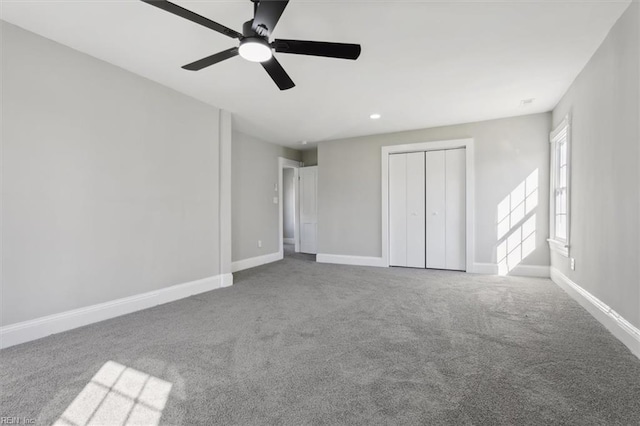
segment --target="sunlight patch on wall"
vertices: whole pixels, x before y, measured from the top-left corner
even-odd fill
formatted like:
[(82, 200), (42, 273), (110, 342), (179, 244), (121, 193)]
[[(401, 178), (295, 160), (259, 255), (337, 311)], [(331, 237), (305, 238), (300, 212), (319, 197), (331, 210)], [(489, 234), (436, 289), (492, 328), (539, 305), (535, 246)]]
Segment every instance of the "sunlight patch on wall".
[(535, 170), (497, 205), (497, 242), (496, 255), (499, 275), (505, 275), (514, 269), (518, 264), (536, 249), (536, 216), (535, 211), (538, 205), (538, 169)]
[(69, 406), (55, 424), (60, 426), (98, 424), (106, 424), (115, 426), (130, 425), (157, 425), (160, 420), (172, 387), (171, 383), (113, 361), (107, 361)]
[(535, 213), (505, 239), (499, 243), (497, 248), (498, 270), (498, 275), (505, 275), (514, 269), (518, 264), (535, 250), (536, 246), (536, 215)]

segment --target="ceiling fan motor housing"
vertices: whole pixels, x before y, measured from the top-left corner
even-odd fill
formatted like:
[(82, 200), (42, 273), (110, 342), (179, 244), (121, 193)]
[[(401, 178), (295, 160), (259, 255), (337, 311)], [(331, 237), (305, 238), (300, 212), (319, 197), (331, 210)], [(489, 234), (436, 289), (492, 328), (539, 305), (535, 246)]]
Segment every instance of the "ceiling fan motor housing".
[(272, 48), (268, 42), (268, 38), (258, 35), (252, 28), (253, 20), (243, 23), (243, 36), (240, 40), (239, 53), (243, 58), (253, 62), (264, 62), (272, 58)]
[(248, 21), (243, 24), (243, 37), (261, 37), (266, 39), (268, 35), (268, 31), (266, 27), (261, 24), (256, 27), (256, 29), (253, 28), (253, 23), (254, 23), (253, 19)]

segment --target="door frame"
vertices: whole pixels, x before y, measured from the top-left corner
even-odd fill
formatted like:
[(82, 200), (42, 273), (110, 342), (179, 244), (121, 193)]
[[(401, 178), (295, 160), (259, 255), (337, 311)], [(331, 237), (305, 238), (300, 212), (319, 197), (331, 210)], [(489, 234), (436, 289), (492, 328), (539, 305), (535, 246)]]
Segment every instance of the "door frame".
[(300, 248), (299, 209), (299, 172), (298, 170), (301, 165), (300, 162), (282, 157), (278, 157), (278, 195), (279, 217), (279, 254), (282, 259), (284, 256), (284, 226), (283, 222), (284, 218), (283, 193), (283, 169), (290, 168), (294, 170), (294, 192), (295, 196), (294, 207), (294, 230), (295, 252), (299, 252)]
[(381, 230), (382, 252), (382, 265), (389, 268), (389, 253), (390, 249), (389, 244), (389, 155), (400, 153), (421, 152), (465, 148), (466, 170), (466, 233), (466, 273), (473, 273), (475, 238), (474, 226), (475, 222), (475, 171), (474, 141), (471, 137), (464, 139), (459, 139), (386, 146), (381, 147), (382, 153), (381, 163), (382, 169), (382, 197), (381, 209), (382, 225)]

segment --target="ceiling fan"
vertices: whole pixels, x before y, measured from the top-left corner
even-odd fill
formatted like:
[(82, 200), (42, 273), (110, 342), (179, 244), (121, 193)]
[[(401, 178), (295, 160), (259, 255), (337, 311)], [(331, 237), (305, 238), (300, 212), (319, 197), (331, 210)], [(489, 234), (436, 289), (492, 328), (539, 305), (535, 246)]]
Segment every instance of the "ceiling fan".
[(254, 4), (254, 18), (244, 23), (242, 34), (229, 28), (166, 0), (140, 0), (144, 2), (235, 39), (239, 39), (239, 46), (228, 49), (183, 66), (185, 70), (197, 71), (238, 55), (249, 61), (259, 62), (281, 90), (286, 90), (294, 87), (295, 85), (284, 69), (274, 56), (273, 52), (326, 57), (356, 60), (360, 56), (361, 46), (356, 44), (277, 39), (270, 43), (269, 38), (273, 31), (289, 1), (267, 0), (251, 0)]

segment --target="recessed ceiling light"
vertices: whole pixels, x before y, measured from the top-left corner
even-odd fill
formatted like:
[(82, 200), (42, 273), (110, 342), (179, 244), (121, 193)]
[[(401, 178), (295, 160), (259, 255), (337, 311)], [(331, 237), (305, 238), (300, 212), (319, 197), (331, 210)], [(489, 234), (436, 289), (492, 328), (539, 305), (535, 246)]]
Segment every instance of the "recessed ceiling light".
[(309, 142), (305, 140), (301, 141), (302, 146), (303, 145), (305, 145)]
[(377, 113), (375, 113), (370, 115), (370, 119), (375, 120), (379, 119), (381, 118), (381, 114)]
[(530, 99), (525, 99), (521, 100), (520, 106), (526, 106), (530, 105), (534, 102), (535, 98), (528, 98)]

